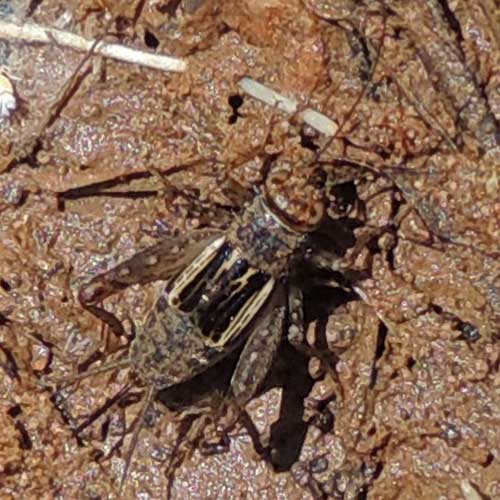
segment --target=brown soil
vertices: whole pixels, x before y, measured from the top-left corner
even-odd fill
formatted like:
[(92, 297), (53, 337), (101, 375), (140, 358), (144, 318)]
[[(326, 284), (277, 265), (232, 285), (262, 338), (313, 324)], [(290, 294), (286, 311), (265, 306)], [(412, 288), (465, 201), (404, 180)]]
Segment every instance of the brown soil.
[[(171, 456), (189, 448), (182, 438), (182, 414), (159, 405), (142, 433), (123, 492), (127, 498), (197, 498), (500, 499), (500, 206), (499, 189), (500, 127), (500, 8), (494, 0), (357, 1), (281, 0), (135, 2), (120, 10), (117, 2), (85, 1), (0, 2), (0, 14), (58, 27), (91, 37), (102, 34), (110, 15), (114, 17), (108, 39), (138, 48), (187, 58), (189, 70), (182, 74), (168, 74), (92, 55), (70, 95), (60, 101), (60, 91), (84, 55), (58, 46), (0, 40), (0, 63), (8, 67), (18, 100), (18, 110), (0, 122), (0, 321), (0, 498), (114, 498), (129, 442), (105, 461), (97, 458), (110, 450), (141, 408), (133, 400), (108, 412), (77, 436), (74, 429), (127, 383), (127, 372), (86, 379), (56, 400), (38, 383), (41, 375), (67, 376), (92, 355), (102, 356), (125, 345), (84, 310), (76, 298), (81, 283), (173, 231), (192, 231), (201, 226), (226, 227), (261, 181), (263, 145), (273, 110), (241, 93), (236, 83), (245, 74), (328, 115), (342, 127), (322, 157), (329, 177), (329, 219), (317, 239), (333, 240), (333, 249), (320, 257), (342, 284), (331, 290), (310, 286), (306, 291), (307, 341), (318, 349), (324, 362), (306, 361), (285, 345), (266, 386), (273, 387), (247, 406), (263, 444), (271, 444), (271, 456), (260, 456), (245, 419), (227, 433), (231, 448), (200, 446), (166, 477), (165, 466)], [(327, 140), (288, 116), (275, 113), (268, 152), (296, 151), (298, 143), (323, 147)], [(153, 304), (157, 286), (133, 287), (105, 302), (131, 332)], [(46, 119), (57, 101), (63, 104), (51, 120)], [(224, 379), (216, 369), (209, 377)]]

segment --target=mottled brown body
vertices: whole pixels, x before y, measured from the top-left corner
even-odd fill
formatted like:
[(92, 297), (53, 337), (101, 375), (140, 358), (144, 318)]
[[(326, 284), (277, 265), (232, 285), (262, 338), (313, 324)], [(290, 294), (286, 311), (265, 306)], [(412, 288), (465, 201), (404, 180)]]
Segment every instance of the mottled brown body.
[[(286, 227), (270, 210), (262, 198), (257, 196), (241, 217), (236, 219), (226, 233), (216, 233), (203, 241), (200, 247), (207, 249), (214, 248), (202, 262), (202, 266), (214, 265), (213, 260), (219, 258), (219, 271), (226, 265), (225, 273), (238, 266), (254, 276), (261, 272), (263, 282), (248, 301), (249, 321), (233, 325), (234, 334), (224, 342), (216, 344), (209, 341), (207, 332), (203, 332), (203, 321), (211, 314), (219, 314), (222, 318), (227, 312), (216, 303), (220, 296), (231, 292), (235, 279), (221, 279), (223, 272), (205, 279), (203, 292), (193, 306), (175, 296), (177, 303), (173, 304), (173, 295), (180, 286), (182, 271), (172, 278), (159, 298), (133, 342), (129, 356), (131, 365), (144, 383), (153, 384), (158, 389), (163, 389), (191, 378), (220, 360), (246, 340), (249, 336), (253, 338), (242, 355), (233, 382), (240, 404), (256, 390), (256, 386), (265, 376), (282, 333), (282, 324), (285, 313), (285, 303), (282, 284), (277, 281), (286, 273), (290, 257), (296, 254), (303, 239), (303, 235)], [(189, 271), (203, 251), (191, 258), (184, 269)], [(201, 282), (202, 278), (193, 272), (191, 285)], [(226, 319), (229, 324), (236, 322), (236, 314)], [(256, 380), (250, 384), (250, 374)]]
[(267, 373), (283, 331), (283, 324), (288, 307), (285, 287), (281, 280), (287, 273), (291, 258), (296, 256), (306, 234), (292, 229), (269, 208), (263, 196), (256, 196), (250, 206), (231, 225), (226, 232), (218, 231), (200, 234), (201, 241), (194, 243), (190, 238), (176, 238), (160, 242), (157, 246), (140, 253), (108, 272), (94, 278), (81, 289), (80, 298), (82, 305), (115, 328), (117, 322), (109, 313), (96, 304), (111, 294), (132, 284), (167, 279), (168, 283), (133, 340), (129, 354), (129, 363), (143, 384), (152, 385), (157, 391), (189, 379), (216, 363), (247, 341), (232, 379), (232, 392), (238, 403), (243, 404), (251, 397)]
[[(135, 446), (147, 409), (159, 391), (188, 380), (203, 372), (243, 345), (230, 384), (227, 399), (241, 408), (254, 395), (268, 372), (285, 329), (292, 344), (301, 347), (304, 335), (301, 291), (290, 288), (286, 279), (291, 263), (300, 253), (307, 234), (317, 226), (324, 212), (322, 189), (309, 182), (312, 178), (310, 165), (302, 169), (297, 181), (287, 182), (288, 168), (281, 168), (268, 176), (263, 193), (258, 195), (226, 231), (204, 230), (191, 235), (168, 238), (91, 280), (80, 289), (79, 300), (83, 307), (104, 321), (118, 334), (124, 334), (120, 321), (99, 304), (107, 297), (134, 284), (144, 284), (158, 280), (166, 280), (167, 284), (133, 340), (126, 360), (109, 363), (75, 376), (74, 380), (117, 368), (129, 367), (146, 390), (145, 400), (132, 438), (131, 451)], [(130, 462), (130, 453), (122, 481)]]

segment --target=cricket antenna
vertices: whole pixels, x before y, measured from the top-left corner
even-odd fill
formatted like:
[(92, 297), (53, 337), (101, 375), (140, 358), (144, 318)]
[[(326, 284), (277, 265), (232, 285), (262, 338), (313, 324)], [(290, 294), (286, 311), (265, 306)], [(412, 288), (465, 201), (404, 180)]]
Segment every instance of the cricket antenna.
[(377, 49), (375, 61), (373, 63), (368, 77), (361, 91), (356, 98), (346, 115), (345, 119), (340, 124), (335, 133), (330, 136), (324, 145), (315, 152), (315, 161), (318, 162), (324, 152), (328, 150), (334, 141), (343, 130), (347, 123), (354, 113), (354, 112), (366, 94), (371, 84), (372, 86), (372, 80), (379, 65), (384, 47), (385, 37), (386, 37), (387, 19), (387, 14), (384, 2), (382, 2), (383, 10), (383, 18), (382, 31)]

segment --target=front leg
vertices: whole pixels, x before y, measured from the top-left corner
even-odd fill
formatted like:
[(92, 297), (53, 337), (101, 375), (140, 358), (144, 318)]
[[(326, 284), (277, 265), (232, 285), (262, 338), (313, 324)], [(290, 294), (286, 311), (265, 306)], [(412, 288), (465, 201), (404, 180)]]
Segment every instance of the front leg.
[(153, 281), (166, 280), (182, 270), (199, 252), (215, 238), (222, 233), (217, 230), (205, 230), (198, 233), (198, 242), (191, 245), (192, 237), (183, 236), (166, 238), (155, 245), (138, 253), (110, 270), (96, 276), (82, 286), (78, 295), (79, 301), (84, 308), (107, 324), (118, 335), (124, 335), (124, 329), (119, 320), (112, 314), (97, 304), (106, 298), (134, 284), (146, 284)]
[(328, 373), (335, 384), (340, 397), (343, 399), (343, 389), (338, 376), (334, 362), (332, 363), (331, 357), (335, 355), (331, 353), (327, 353), (317, 348), (306, 343), (306, 326), (304, 320), (304, 314), (303, 295), (301, 290), (296, 286), (291, 283), (288, 295), (289, 320), (287, 336), (289, 343), (297, 350), (303, 353), (309, 357), (315, 357), (319, 359), (324, 370)]

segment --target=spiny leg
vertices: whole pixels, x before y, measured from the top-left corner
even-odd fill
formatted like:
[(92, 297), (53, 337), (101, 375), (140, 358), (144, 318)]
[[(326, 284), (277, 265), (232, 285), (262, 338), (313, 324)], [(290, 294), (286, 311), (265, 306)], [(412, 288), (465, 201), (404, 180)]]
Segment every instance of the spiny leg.
[(80, 424), (73, 430), (78, 436), (86, 429), (92, 425), (98, 419), (126, 397), (132, 388), (132, 384), (128, 384), (123, 387), (116, 393), (111, 398), (107, 398), (106, 402), (99, 408), (88, 417)]
[(125, 466), (119, 484), (118, 496), (120, 499), (121, 494), (127, 475), (138, 440), (140, 432), (142, 429), (146, 414), (157, 393), (156, 387), (150, 385), (144, 397), (145, 400), (139, 414), (132, 424), (133, 433), (125, 461)]
[(138, 253), (129, 259), (119, 264), (112, 269), (93, 278), (80, 289), (78, 297), (81, 304), (84, 308), (110, 326), (113, 332), (120, 336), (125, 334), (122, 324), (114, 315), (97, 304), (106, 298), (134, 284), (144, 284), (154, 281), (168, 279), (183, 268), (196, 254), (210, 242), (209, 234), (221, 234), (217, 230), (200, 231), (200, 236), (204, 240), (189, 247), (191, 241), (189, 237), (166, 238), (155, 245)]
[[(85, 418), (83, 422), (76, 426), (76, 421), (72, 417), (69, 422), (75, 422), (72, 426), (76, 438), (80, 440), (79, 443), (83, 443), (80, 439), (81, 433), (99, 419), (103, 415), (109, 411), (115, 406), (125, 400), (125, 399), (129, 394), (133, 386), (131, 382), (123, 387), (110, 398), (108, 398), (102, 406)], [(134, 434), (131, 446), (127, 455), (126, 466), (123, 474), (122, 481), (123, 482), (133, 453), (137, 440), (138, 430)], [(140, 426), (143, 420), (143, 414), (145, 406), (144, 405), (140, 415), (132, 424), (129, 430), (132, 429), (136, 429), (140, 430)], [(114, 445), (108, 454), (108, 456), (114, 452), (118, 447), (118, 445)], [(119, 440), (120, 445), (123, 441), (124, 437)], [(151, 399), (148, 399), (146, 402), (148, 405)], [(63, 418), (67, 419), (68, 417), (63, 415)], [(154, 398), (154, 394), (153, 392), (152, 398)], [(137, 423), (139, 427), (135, 427)]]
[(80, 439), (80, 434), (100, 417), (125, 398), (132, 387), (130, 383), (123, 387), (113, 396), (107, 399), (103, 405), (91, 414), (82, 423), (77, 424), (75, 419), (71, 417), (68, 411), (65, 407), (65, 402), (67, 395), (58, 403), (58, 399), (63, 389), (80, 380), (116, 369), (129, 367), (129, 359), (125, 359), (107, 363), (94, 369), (81, 373), (76, 374), (72, 376), (53, 379), (42, 378), (38, 382), (41, 388), (50, 390), (54, 389), (53, 396), (53, 401), (55, 405), (62, 413), (63, 418), (70, 424), (77, 439)]
[(170, 457), (164, 471), (165, 478), (167, 479), (166, 498), (171, 498), (171, 492), (175, 476), (175, 471), (181, 466), (183, 462), (191, 456), (198, 442), (202, 435), (204, 428), (208, 425), (207, 416), (195, 411), (185, 413), (181, 420), (176, 441), (172, 449)]
[[(164, 472), (167, 481), (166, 498), (171, 498), (171, 492), (175, 478), (176, 470), (180, 468), (185, 461), (190, 459), (195, 451), (199, 450), (202, 455), (210, 455), (222, 453), (227, 450), (227, 446), (223, 443), (223, 450), (219, 447), (213, 448), (208, 450), (201, 447), (205, 438), (206, 430), (209, 426), (216, 428), (216, 423), (221, 414), (224, 407), (225, 399), (225, 394), (218, 390), (210, 393), (210, 399), (205, 401), (200, 405), (192, 406), (181, 412), (178, 420), (180, 421), (177, 434), (177, 438), (174, 444)], [(227, 433), (223, 438), (227, 439)]]

